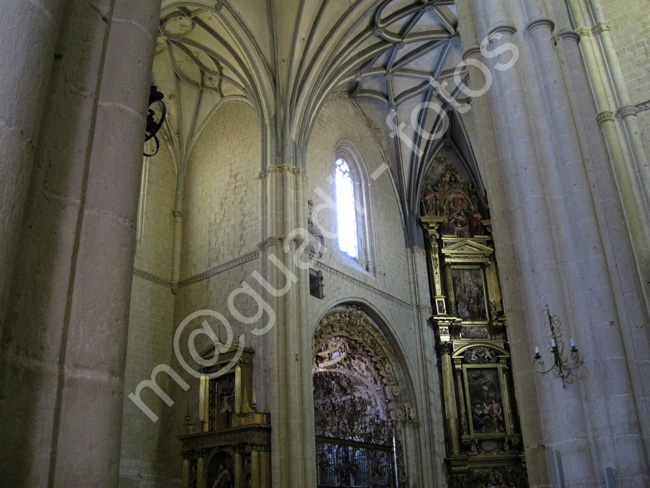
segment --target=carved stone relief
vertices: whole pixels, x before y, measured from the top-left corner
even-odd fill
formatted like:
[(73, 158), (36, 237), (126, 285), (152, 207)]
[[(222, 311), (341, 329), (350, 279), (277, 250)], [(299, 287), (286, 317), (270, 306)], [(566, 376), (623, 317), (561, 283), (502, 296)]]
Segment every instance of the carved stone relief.
[(313, 350), (313, 374), (318, 486), (367, 486), (391, 488), (406, 481), (406, 471), (401, 449), (402, 423), (417, 420), (416, 410), (407, 404), (399, 405), (400, 389), (395, 375), (393, 355), (386, 340), (364, 312), (357, 307), (350, 306), (331, 312), (322, 320), (314, 337)]

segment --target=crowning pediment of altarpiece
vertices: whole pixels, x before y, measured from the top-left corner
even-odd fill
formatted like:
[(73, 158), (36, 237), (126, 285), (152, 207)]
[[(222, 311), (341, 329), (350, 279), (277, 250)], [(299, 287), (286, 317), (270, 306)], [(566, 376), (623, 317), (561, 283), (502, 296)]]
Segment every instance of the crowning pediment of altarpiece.
[[(441, 252), (446, 262), (450, 263), (459, 262), (472, 262), (477, 263), (482, 262), (489, 263), (494, 252), (493, 248), (490, 247), (476, 239), (462, 238), (443, 238), (443, 244)], [(486, 242), (487, 238), (481, 239)]]

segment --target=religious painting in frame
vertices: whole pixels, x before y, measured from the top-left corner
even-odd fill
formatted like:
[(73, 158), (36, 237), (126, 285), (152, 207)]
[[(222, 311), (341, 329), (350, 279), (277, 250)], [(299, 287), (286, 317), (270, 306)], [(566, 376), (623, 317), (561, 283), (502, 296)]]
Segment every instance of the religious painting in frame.
[(446, 310), (445, 298), (436, 298), (435, 300), (436, 306), (436, 310), (438, 315), (446, 315), (447, 311)]
[(457, 316), (461, 318), (465, 323), (470, 322), (486, 322), (488, 318), (487, 315), (487, 301), (485, 291), (485, 282), (483, 269), (479, 266), (453, 266), (451, 269), (451, 286), (453, 291), (454, 301)]
[(505, 435), (507, 427), (507, 413), (504, 407), (503, 392), (500, 377), (500, 371), (498, 367), (480, 365), (482, 366), (463, 366), (466, 389), (466, 398), (471, 436), (479, 436), (483, 435), (492, 437), (496, 435)]

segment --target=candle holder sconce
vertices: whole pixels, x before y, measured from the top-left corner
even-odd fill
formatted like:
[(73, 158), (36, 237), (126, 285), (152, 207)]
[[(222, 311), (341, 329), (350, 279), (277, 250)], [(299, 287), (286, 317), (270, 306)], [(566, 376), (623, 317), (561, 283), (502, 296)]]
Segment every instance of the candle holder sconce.
[(566, 388), (566, 384), (573, 382), (572, 372), (580, 367), (583, 363), (583, 359), (573, 339), (570, 339), (570, 348), (568, 358), (564, 353), (564, 343), (562, 339), (562, 325), (558, 318), (551, 314), (548, 305), (546, 305), (545, 313), (545, 324), (548, 328), (550, 332), (551, 346), (549, 350), (550, 354), (550, 367), (547, 366), (539, 351), (539, 347), (535, 347), (535, 352), (532, 365), (534, 370), (541, 374), (552, 372), (554, 377), (562, 379), (563, 388)]

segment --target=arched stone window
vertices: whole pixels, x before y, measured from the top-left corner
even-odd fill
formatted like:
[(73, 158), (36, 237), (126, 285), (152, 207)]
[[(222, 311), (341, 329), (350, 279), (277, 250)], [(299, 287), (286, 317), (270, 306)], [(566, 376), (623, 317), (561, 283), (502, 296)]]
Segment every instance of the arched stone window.
[(353, 180), (351, 175), (349, 166), (345, 159), (339, 158), (336, 162), (335, 182), (336, 186), (337, 220), (337, 237), (339, 249), (351, 257), (357, 259), (359, 256), (359, 237), (356, 207), (358, 207)]
[(361, 160), (359, 153), (351, 142), (345, 141), (339, 144), (334, 172), (337, 218), (337, 241), (338, 249), (347, 257), (366, 271), (374, 274), (374, 268), (371, 233), (371, 210), (368, 180), (365, 166)]

